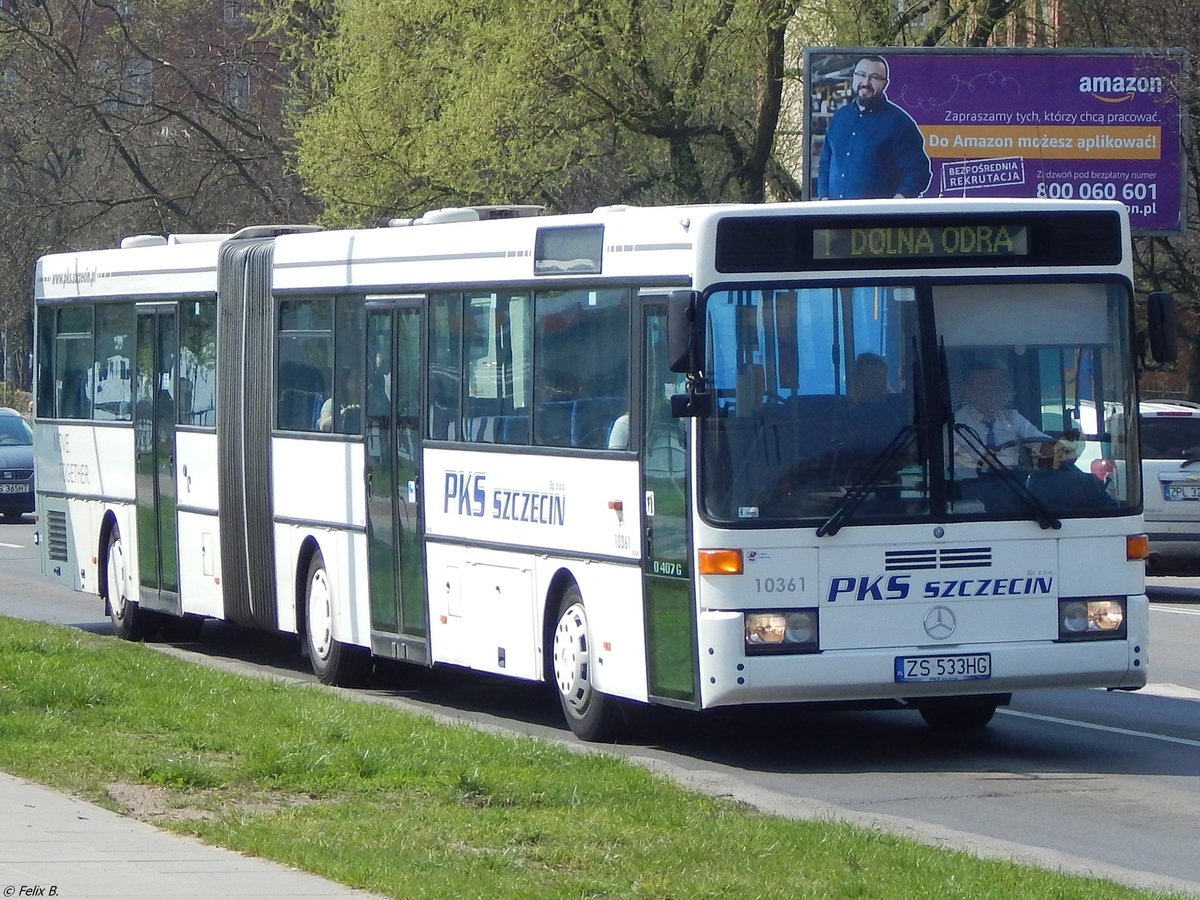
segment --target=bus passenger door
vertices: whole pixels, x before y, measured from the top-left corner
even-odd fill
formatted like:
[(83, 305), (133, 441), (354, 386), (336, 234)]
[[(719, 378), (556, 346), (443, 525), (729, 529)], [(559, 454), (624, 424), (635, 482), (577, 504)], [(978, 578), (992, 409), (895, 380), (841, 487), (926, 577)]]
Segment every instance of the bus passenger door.
[(641, 325), (641, 409), (640, 448), (645, 513), (644, 580), (649, 696), (661, 702), (691, 706), (697, 701), (696, 624), (691, 590), (688, 505), (688, 453), (685, 440), (687, 421), (670, 415), (669, 395), (676, 392), (677, 376), (670, 371), (666, 356), (666, 303), (644, 301)]
[(175, 371), (177, 340), (176, 312), (174, 306), (138, 307), (136, 328), (135, 401), (135, 486), (138, 566), (140, 586), (139, 604), (144, 608), (180, 614), (176, 521), (175, 436), (176, 403), (175, 398)]
[(421, 510), (421, 442), (423, 415), (423, 312), (420, 299), (382, 301), (372, 299), (368, 304), (365, 406), (366, 414), (367, 523), (373, 648), (375, 653), (395, 658), (427, 661), (427, 611)]

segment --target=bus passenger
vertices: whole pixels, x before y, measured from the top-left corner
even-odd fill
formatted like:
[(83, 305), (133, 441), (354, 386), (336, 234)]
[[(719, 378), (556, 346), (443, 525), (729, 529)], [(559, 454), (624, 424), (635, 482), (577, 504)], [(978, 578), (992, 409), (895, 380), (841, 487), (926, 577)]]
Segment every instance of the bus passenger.
[(856, 357), (848, 373), (847, 384), (847, 397), (852, 405), (880, 403), (890, 392), (888, 382), (888, 372), (886, 360), (880, 355), (869, 352), (863, 352)]
[(613, 450), (623, 450), (629, 448), (629, 413), (625, 412), (615, 419), (611, 426), (607, 441), (607, 448)]
[(880, 450), (892, 440), (906, 423), (900, 406), (892, 401), (901, 399), (892, 392), (888, 382), (889, 374), (886, 360), (878, 354), (864, 351), (855, 358), (847, 373), (847, 404), (839, 419), (839, 442), (843, 447), (856, 446), (868, 452)]
[[(344, 434), (353, 434), (361, 431), (361, 405), (358, 400), (359, 394), (358, 384), (360, 377), (358, 371), (349, 371), (345, 373), (341, 394), (337, 395), (338, 406), (336, 420), (336, 432)], [(335, 421), (334, 410), (335, 397), (331, 396), (324, 401), (319, 412), (317, 424), (318, 430), (328, 432), (334, 430)]]

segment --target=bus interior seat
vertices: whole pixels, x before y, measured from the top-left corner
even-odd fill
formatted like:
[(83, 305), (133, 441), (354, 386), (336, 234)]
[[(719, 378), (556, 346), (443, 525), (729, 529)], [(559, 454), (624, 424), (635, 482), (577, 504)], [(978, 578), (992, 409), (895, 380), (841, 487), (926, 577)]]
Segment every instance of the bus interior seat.
[(629, 407), (628, 399), (620, 397), (595, 397), (576, 400), (573, 408), (571, 434), (573, 447), (591, 449), (602, 449), (607, 447), (608, 436), (616, 419), (627, 411)]
[(429, 411), (430, 429), (430, 438), (436, 440), (458, 440), (458, 423), (457, 410), (438, 403), (431, 403)]
[(465, 436), (468, 441), (479, 443), (495, 443), (494, 425), (496, 417), (488, 416), (476, 416), (468, 419)]
[(465, 427), (464, 440), (481, 443), (495, 443), (495, 419), (502, 413), (502, 398), (494, 397), (468, 397), (465, 412)]
[(539, 445), (562, 447), (571, 446), (571, 434), (574, 400), (560, 400), (543, 403), (537, 410), (536, 438)]
[(529, 417), (525, 415), (505, 415), (494, 418), (494, 437), (496, 443), (509, 444), (528, 444)]
[(278, 427), (283, 430), (298, 431), (315, 431), (316, 423), (313, 411), (315, 407), (318, 417), (320, 406), (323, 401), (324, 395), (318, 392), (295, 388), (283, 388), (280, 393), (278, 407)]
[(628, 409), (628, 399), (619, 397), (586, 397), (577, 399), (547, 402), (538, 408), (537, 440), (540, 445), (593, 449), (604, 449), (607, 445), (607, 437), (614, 421)]

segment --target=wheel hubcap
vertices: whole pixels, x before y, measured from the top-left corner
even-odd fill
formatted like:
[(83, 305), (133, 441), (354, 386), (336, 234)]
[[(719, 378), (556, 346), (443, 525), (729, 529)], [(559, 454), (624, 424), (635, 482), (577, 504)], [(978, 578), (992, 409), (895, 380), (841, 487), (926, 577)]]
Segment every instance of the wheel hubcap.
[(115, 618), (123, 620), (127, 612), (128, 600), (126, 586), (126, 571), (122, 544), (118, 539), (110, 546), (107, 564), (107, 576), (108, 600), (110, 611)]
[(330, 591), (325, 569), (318, 569), (310, 580), (308, 594), (308, 628), (310, 644), (313, 653), (322, 660), (327, 659), (332, 642), (332, 619)]
[(590, 650), (586, 614), (583, 605), (576, 603), (571, 605), (561, 616), (556, 628), (553, 645), (553, 661), (554, 673), (558, 688), (565, 703), (577, 715), (582, 715), (586, 710), (591, 698), (592, 690), (590, 679)]

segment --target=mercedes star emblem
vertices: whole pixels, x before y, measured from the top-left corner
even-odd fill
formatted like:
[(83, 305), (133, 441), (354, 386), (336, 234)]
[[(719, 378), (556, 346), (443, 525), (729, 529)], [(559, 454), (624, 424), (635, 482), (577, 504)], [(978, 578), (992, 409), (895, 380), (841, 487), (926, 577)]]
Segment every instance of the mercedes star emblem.
[(944, 640), (952, 635), (956, 626), (956, 620), (953, 611), (944, 605), (938, 605), (930, 609), (925, 616), (923, 622), (925, 630), (930, 637), (937, 640)]

